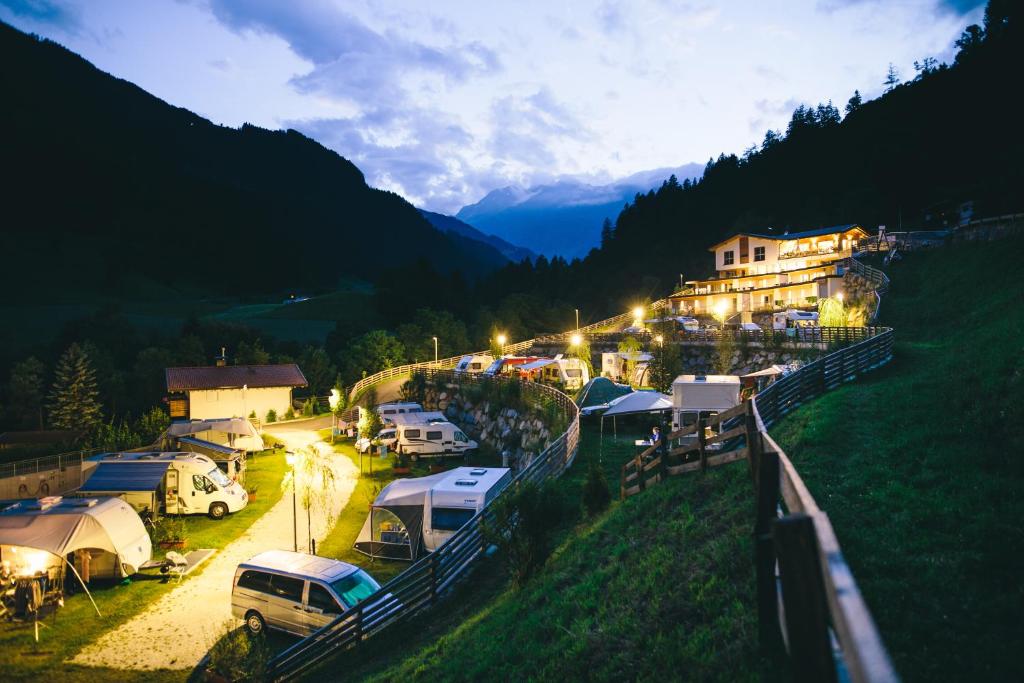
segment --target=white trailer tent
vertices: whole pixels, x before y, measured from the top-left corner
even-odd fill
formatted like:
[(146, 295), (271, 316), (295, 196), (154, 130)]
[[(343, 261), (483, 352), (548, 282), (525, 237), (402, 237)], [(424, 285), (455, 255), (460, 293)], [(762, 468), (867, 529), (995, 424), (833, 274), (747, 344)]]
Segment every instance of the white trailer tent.
[(617, 416), (642, 414), (659, 415), (672, 409), (673, 405), (671, 397), (656, 391), (642, 390), (630, 393), (610, 401), (608, 410), (601, 415), (601, 432), (603, 436), (603, 427), (605, 418), (609, 417), (613, 418), (613, 433), (617, 437)]
[(232, 418), (210, 419), (175, 422), (170, 425), (164, 435), (165, 439), (173, 439), (181, 437), (190, 437), (240, 450), (251, 451), (264, 451), (265, 445), (258, 431), (247, 418)]
[(90, 575), (95, 578), (122, 578), (136, 573), (152, 556), (151, 540), (140, 517), (128, 503), (116, 498), (51, 498), (21, 501), (0, 510), (0, 559), (11, 564), (11, 570), (16, 574), (27, 576), (60, 568), (70, 554), (86, 550), (90, 556)]

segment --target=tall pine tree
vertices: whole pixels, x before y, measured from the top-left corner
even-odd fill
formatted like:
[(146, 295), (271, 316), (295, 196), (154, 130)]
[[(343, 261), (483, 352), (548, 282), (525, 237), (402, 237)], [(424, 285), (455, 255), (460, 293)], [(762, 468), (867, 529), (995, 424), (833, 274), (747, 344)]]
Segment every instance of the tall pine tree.
[(55, 428), (90, 432), (102, 419), (95, 372), (87, 353), (77, 343), (73, 343), (61, 357), (55, 369), (53, 386), (50, 395), (50, 423)]

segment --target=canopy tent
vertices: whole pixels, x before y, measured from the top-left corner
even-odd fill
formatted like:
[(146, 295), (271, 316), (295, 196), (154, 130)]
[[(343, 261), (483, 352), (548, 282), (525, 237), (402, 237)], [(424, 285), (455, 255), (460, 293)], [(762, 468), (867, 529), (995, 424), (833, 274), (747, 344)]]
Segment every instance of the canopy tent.
[(411, 479), (400, 479), (393, 481), (385, 487), (371, 504), (370, 512), (354, 544), (356, 550), (372, 557), (383, 557), (391, 559), (416, 560), (424, 553), (422, 527), (425, 495), (436, 485), (449, 476), (450, 471)]
[(606, 377), (596, 377), (587, 383), (576, 400), (578, 406), (585, 416), (601, 410), (607, 409), (609, 402), (619, 397), (634, 392), (631, 386), (622, 384), (618, 384)]
[(171, 438), (192, 436), (216, 444), (225, 444), (231, 447), (252, 451), (264, 450), (265, 445), (259, 433), (254, 426), (248, 419), (240, 418), (224, 418), (222, 419), (194, 420), (187, 422), (175, 422), (170, 425), (165, 433), (165, 437)]
[[(50, 499), (21, 501), (0, 510), (0, 551), (6, 559), (17, 554), (17, 548), (28, 548), (49, 553), (60, 560), (52, 561), (36, 557), (28, 561), (40, 562), (42, 566), (58, 563), (77, 550), (99, 550), (114, 556), (114, 576), (128, 576), (137, 572), (141, 566), (150, 560), (152, 553), (151, 540), (140, 517), (128, 503), (116, 498), (83, 498), (63, 499), (55, 497)], [(21, 558), (31, 557), (22, 551)]]
[(617, 416), (636, 414), (653, 414), (660, 413), (672, 409), (672, 402), (671, 397), (656, 391), (646, 390), (641, 390), (622, 396), (611, 401), (608, 408), (601, 417), (601, 432), (603, 436), (603, 424), (606, 417), (613, 417), (613, 431), (617, 437)]

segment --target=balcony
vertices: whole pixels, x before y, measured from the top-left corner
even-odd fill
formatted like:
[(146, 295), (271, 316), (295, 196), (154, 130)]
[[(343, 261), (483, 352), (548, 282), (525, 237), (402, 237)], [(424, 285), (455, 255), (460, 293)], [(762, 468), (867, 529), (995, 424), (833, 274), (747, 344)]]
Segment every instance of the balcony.
[(779, 254), (778, 261), (799, 258), (810, 258), (824, 256), (833, 256), (837, 259), (842, 258), (849, 257), (852, 253), (850, 249), (843, 250), (835, 247), (822, 249), (820, 248), (815, 249), (799, 250)]

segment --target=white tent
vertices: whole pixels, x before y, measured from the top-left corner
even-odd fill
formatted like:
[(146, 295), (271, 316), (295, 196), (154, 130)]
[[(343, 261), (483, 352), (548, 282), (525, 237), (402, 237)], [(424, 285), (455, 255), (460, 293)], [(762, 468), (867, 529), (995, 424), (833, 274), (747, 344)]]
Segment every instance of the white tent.
[(422, 524), (425, 496), (436, 485), (452, 475), (450, 471), (416, 478), (394, 480), (381, 491), (371, 505), (370, 511), (354, 545), (355, 549), (372, 557), (382, 557), (394, 559), (416, 560), (422, 552), (423, 540)]
[(165, 435), (171, 437), (192, 436), (213, 443), (251, 451), (263, 450), (265, 445), (259, 433), (248, 419), (240, 418), (224, 418), (222, 419), (194, 420), (187, 422), (175, 422), (169, 426)]
[(659, 412), (672, 409), (672, 400), (670, 396), (654, 391), (636, 391), (608, 402), (609, 408), (604, 414), (604, 418), (618, 415)]
[(140, 567), (151, 559), (152, 551), (150, 538), (139, 516), (129, 504), (117, 498), (55, 498), (21, 501), (0, 510), (0, 550), (7, 561), (18, 554), (18, 548), (27, 548), (50, 553), (54, 558), (32, 558), (22, 550), (21, 557), (32, 562), (38, 562), (40, 568), (58, 563), (76, 550), (99, 550), (111, 554), (115, 560), (112, 565), (113, 575), (119, 577), (136, 573)]

